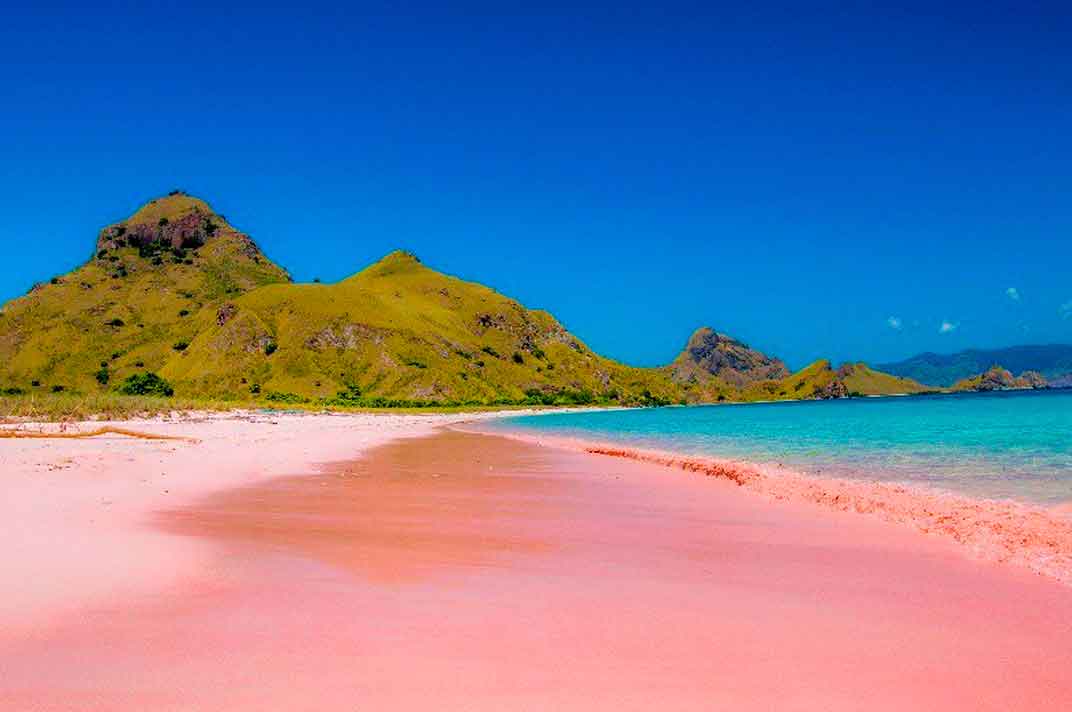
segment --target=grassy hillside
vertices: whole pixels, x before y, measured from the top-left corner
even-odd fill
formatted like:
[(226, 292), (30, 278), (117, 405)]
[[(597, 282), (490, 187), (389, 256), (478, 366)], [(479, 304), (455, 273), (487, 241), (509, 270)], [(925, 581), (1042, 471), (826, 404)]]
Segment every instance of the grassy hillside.
[(768, 400), (827, 399), (860, 396), (914, 394), (926, 392), (926, 387), (909, 379), (899, 378), (873, 369), (861, 362), (846, 364), (835, 370), (829, 361), (824, 358), (783, 379), (758, 381), (747, 386), (742, 390), (740, 399), (745, 401)]
[(177, 192), (146, 204), (129, 218), (101, 229), (91, 259), (72, 273), (38, 286), (0, 309), (0, 395), (32, 398), (55, 392), (91, 399), (133, 387), (138, 395), (235, 402), (306, 403), (359, 407), (405, 406), (423, 404), (645, 404), (842, 397), (851, 393), (915, 392), (923, 387), (856, 364), (836, 372), (826, 360), (791, 375), (782, 363), (708, 328), (698, 329), (673, 365), (652, 369), (630, 367), (598, 355), (544, 311), (531, 310), (489, 288), (434, 271), (409, 254), (399, 251), (337, 284), (295, 284), (246, 237), (198, 198)]
[(865, 395), (916, 394), (931, 391), (927, 387), (911, 379), (896, 376), (873, 369), (863, 362), (843, 365), (839, 370), (839, 375), (847, 390), (850, 395)]
[(530, 310), (484, 286), (438, 273), (405, 252), (395, 252), (363, 271), (336, 284), (270, 285), (227, 301), (213, 314), (199, 315), (198, 333), (186, 351), (169, 361), (160, 374), (193, 394), (216, 396), (253, 391), (283, 399), (293, 396), (332, 398), (341, 392), (364, 398), (469, 402), (583, 402), (604, 401), (630, 403), (681, 398), (677, 388), (655, 371), (628, 367), (597, 355), (545, 312)]
[(107, 227), (99, 234), (95, 253), (87, 263), (70, 273), (34, 287), (26, 295), (7, 303), (0, 312), (0, 388), (10, 388), (91, 392), (106, 389), (127, 375), (142, 371), (163, 369), (176, 353), (173, 345), (194, 340), (205, 314), (215, 314), (217, 301), (240, 295), (262, 285), (289, 281), (287, 273), (267, 260), (252, 241), (225, 222), (204, 203), (181, 193), (152, 201), (126, 220)]

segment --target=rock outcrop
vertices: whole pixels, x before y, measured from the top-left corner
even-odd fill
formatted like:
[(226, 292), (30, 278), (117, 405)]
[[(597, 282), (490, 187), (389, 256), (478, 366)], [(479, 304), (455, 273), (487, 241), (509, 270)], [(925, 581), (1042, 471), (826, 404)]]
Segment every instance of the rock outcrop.
[(1010, 371), (998, 365), (994, 365), (985, 372), (977, 376), (959, 381), (953, 387), (953, 391), (977, 391), (981, 392), (1023, 389), (1043, 389), (1049, 387), (1047, 380), (1040, 374), (1034, 371), (1025, 371), (1018, 377), (1014, 376)]
[(727, 335), (718, 333), (708, 327), (702, 327), (693, 333), (684, 350), (669, 367), (672, 379), (680, 383), (691, 382), (704, 375), (713, 376), (734, 387), (741, 387), (752, 382), (764, 380), (779, 380), (791, 374), (782, 361), (768, 356)]

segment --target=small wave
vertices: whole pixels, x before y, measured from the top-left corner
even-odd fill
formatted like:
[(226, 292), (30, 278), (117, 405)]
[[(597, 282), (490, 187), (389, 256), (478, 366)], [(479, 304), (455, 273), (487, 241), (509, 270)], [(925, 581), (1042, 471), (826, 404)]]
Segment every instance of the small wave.
[(747, 461), (688, 456), (662, 451), (627, 448), (620, 445), (566, 438), (548, 437), (496, 430), (493, 434), (544, 445), (597, 455), (616, 457), (680, 469), (726, 480), (752, 492), (777, 500), (813, 503), (833, 510), (865, 514), (957, 542), (979, 559), (1017, 565), (1072, 587), (1072, 502), (1048, 508), (1007, 501), (978, 499), (899, 484), (814, 476), (776, 465), (766, 465)]

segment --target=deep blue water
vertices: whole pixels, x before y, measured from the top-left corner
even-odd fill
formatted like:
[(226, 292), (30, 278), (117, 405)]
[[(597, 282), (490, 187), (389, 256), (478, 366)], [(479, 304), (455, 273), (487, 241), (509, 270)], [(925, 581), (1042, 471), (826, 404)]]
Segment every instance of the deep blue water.
[(808, 473), (912, 483), (989, 498), (1013, 498), (1047, 504), (1072, 501), (1072, 390), (796, 402), (769, 404), (725, 405), (550, 414), (510, 418), (489, 423), (491, 427), (615, 442), (682, 453), (782, 463)]

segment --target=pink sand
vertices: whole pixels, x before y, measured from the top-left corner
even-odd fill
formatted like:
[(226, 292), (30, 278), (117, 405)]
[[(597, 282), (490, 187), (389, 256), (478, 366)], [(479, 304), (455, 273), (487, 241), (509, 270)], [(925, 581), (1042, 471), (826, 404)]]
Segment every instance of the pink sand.
[(299, 478), (269, 479), (396, 436), (426, 434), (434, 422), (309, 417), (271, 424), (230, 421), (162, 426), (205, 438), (201, 444), (22, 442), (5, 451), (1, 517), (13, 566), (0, 577), (0, 708), (16, 710), (425, 710), (742, 710), (1065, 709), (1072, 694), (1072, 589), (1024, 569), (965, 557), (962, 545), (872, 518), (793, 501), (768, 501), (726, 480), (676, 475), (665, 467), (471, 434), (449, 433), (377, 447), (360, 460)]
[[(729, 481), (744, 489), (773, 500), (809, 503), (839, 511), (870, 515), (963, 545), (969, 555), (980, 559), (1016, 565), (1072, 586), (1072, 502), (1053, 507), (1044, 507), (1008, 500), (984, 500), (915, 486), (824, 477), (801, 473), (782, 466), (719, 458), (686, 456), (657, 450), (624, 447), (619, 444), (512, 432), (494, 432), (498, 435), (529, 443), (597, 455), (622, 458), (669, 467)], [(471, 432), (482, 432), (481, 428), (469, 424), (465, 429)]]

